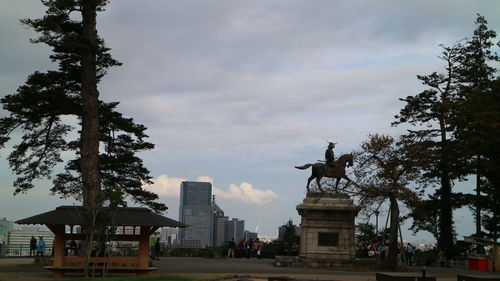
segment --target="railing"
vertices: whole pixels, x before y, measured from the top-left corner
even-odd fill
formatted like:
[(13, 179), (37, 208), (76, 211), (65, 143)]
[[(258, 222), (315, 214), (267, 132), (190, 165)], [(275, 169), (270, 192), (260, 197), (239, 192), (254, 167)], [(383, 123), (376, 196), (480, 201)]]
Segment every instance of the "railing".
[[(222, 256), (227, 253), (227, 249), (219, 248), (183, 248), (176, 246), (166, 245), (161, 247), (159, 256)], [(36, 251), (33, 251), (30, 256), (30, 249), (29, 245), (22, 244), (16, 244), (12, 245), (0, 245), (0, 257), (32, 257), (36, 256)], [(124, 257), (130, 257), (137, 256), (139, 251), (138, 245), (114, 245), (111, 249), (109, 256)], [(79, 248), (73, 249), (71, 248), (65, 248), (65, 256), (80, 256), (83, 251)], [(52, 246), (46, 246), (44, 253), (44, 257), (52, 257)]]
[[(0, 257), (24, 257), (35, 256), (37, 255), (36, 251), (31, 251), (31, 254), (30, 251), (30, 246), (28, 245), (19, 245), (13, 244), (15, 245), (1, 245), (0, 250)], [(52, 247), (46, 247), (43, 253), (44, 256), (51, 256), (52, 254)]]
[[(30, 251), (30, 245), (15, 245), (0, 245), (0, 257), (33, 257), (37, 255), (36, 251)], [(111, 255), (116, 256), (136, 256), (138, 253), (138, 246), (113, 246)], [(65, 251), (67, 256), (76, 256), (80, 255), (81, 251), (80, 249), (76, 249), (66, 248)], [(52, 256), (52, 248), (53, 247), (49, 246), (44, 249), (43, 256)]]

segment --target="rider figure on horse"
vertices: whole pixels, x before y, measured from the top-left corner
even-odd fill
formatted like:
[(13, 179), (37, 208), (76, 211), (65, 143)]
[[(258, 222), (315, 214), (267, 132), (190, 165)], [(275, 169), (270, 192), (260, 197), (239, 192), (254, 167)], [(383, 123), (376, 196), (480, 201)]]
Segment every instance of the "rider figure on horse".
[(334, 154), (333, 148), (335, 148), (335, 143), (331, 142), (329, 142), (327, 150), (325, 152), (325, 164), (330, 167), (334, 167), (335, 163)]

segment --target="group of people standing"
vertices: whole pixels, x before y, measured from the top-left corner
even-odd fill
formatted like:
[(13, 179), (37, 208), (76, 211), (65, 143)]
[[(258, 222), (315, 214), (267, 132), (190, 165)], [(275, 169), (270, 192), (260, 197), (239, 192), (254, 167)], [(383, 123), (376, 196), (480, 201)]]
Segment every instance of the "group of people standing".
[(43, 236), (40, 236), (38, 242), (37, 239), (33, 236), (32, 235), (30, 242), (30, 256), (44, 256), (44, 252), (46, 247), (46, 244), (44, 240), (43, 241)]
[[(389, 245), (387, 244), (372, 242), (370, 242), (365, 244), (359, 249), (360, 253), (358, 255), (362, 257), (374, 257), (378, 256), (382, 259), (387, 259), (389, 250)], [(404, 251), (405, 259), (408, 265), (413, 265), (414, 258), (415, 252), (415, 247), (409, 243), (403, 249)], [(402, 252), (401, 251), (401, 243), (398, 247), (398, 253)]]
[(160, 248), (160, 237), (159, 233), (156, 233), (150, 236), (150, 255), (151, 259), (155, 260), (159, 260), (161, 246)]
[(260, 258), (263, 244), (257, 237), (255, 240), (251, 239), (247, 240), (242, 238), (236, 245), (235, 239), (233, 238), (228, 244), (228, 253), (227, 257), (235, 258), (235, 256), (241, 258)]

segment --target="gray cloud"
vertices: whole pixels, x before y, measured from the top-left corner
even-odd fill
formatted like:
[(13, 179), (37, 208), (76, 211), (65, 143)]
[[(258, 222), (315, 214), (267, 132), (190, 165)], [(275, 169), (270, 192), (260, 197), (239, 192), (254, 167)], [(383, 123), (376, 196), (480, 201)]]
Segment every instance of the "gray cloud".
[[(338, 142), (338, 154), (348, 152), (357, 147), (369, 132), (399, 134), (403, 128), (391, 128), (390, 123), (402, 105), (397, 98), (418, 93), (422, 88), (415, 76), (441, 70), (443, 66), (436, 57), (441, 51), (437, 44), (449, 44), (471, 34), (476, 11), (487, 17), (492, 28), (500, 31), (500, 4), (495, 1), (267, 1), (140, 1), (120, 0), (111, 2), (106, 11), (98, 17), (99, 32), (123, 66), (111, 70), (100, 86), (101, 98), (110, 101), (121, 101), (120, 110), (148, 127), (148, 133), (156, 146), (155, 151), (142, 154), (154, 177), (164, 174), (177, 178), (195, 179), (199, 174), (216, 178), (219, 186), (229, 186), (233, 183), (249, 182), (258, 187), (272, 190), (278, 194), (296, 194), (277, 199), (273, 210), (266, 207), (260, 211), (277, 213), (261, 229), (270, 233), (274, 226), (286, 221), (303, 194), (306, 174), (294, 170), (292, 166), (322, 158), (326, 139)], [(7, 39), (0, 42), (0, 94), (12, 93), (34, 70), (53, 67), (48, 60), (49, 51), (46, 47), (30, 45), (27, 40), (34, 33), (20, 26), (18, 18), (42, 16), (43, 10), (39, 2), (0, 0), (1, 7), (9, 7), (0, 11), (0, 32)], [(244, 213), (231, 201), (221, 198), (221, 202), (243, 219), (253, 222), (256, 218)], [(0, 183), (11, 179), (0, 175)]]

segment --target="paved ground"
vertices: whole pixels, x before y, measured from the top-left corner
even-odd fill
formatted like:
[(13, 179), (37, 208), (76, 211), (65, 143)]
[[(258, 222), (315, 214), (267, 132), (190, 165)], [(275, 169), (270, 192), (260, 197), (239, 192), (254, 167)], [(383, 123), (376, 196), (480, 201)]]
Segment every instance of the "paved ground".
[[(253, 276), (245, 280), (265, 280), (269, 277), (276, 276), (284, 276), (292, 278), (313, 280), (360, 281), (374, 281), (376, 272), (358, 272), (340, 271), (333, 269), (320, 269), (289, 267), (275, 267), (272, 260), (225, 259), (187, 258), (180, 258), (168, 257), (155, 262), (155, 266), (160, 269), (152, 274), (157, 275), (182, 275), (186, 274), (206, 277), (243, 276)], [(41, 268), (41, 266), (33, 265), (33, 259), (27, 258), (2, 258), (0, 261), (0, 280), (5, 281), (20, 281), (37, 280), (42, 281), (54, 280), (50, 273)], [(500, 279), (500, 272), (490, 273), (492, 272), (471, 271), (464, 268), (445, 268), (429, 267), (427, 270), (427, 276), (436, 276), (438, 281), (455, 281), (457, 274), (493, 275)], [(82, 276), (80, 275), (72, 275), (62, 280), (74, 280)], [(415, 267), (411, 269), (419, 272), (422, 268)], [(242, 278), (233, 278), (232, 280), (244, 279)]]

